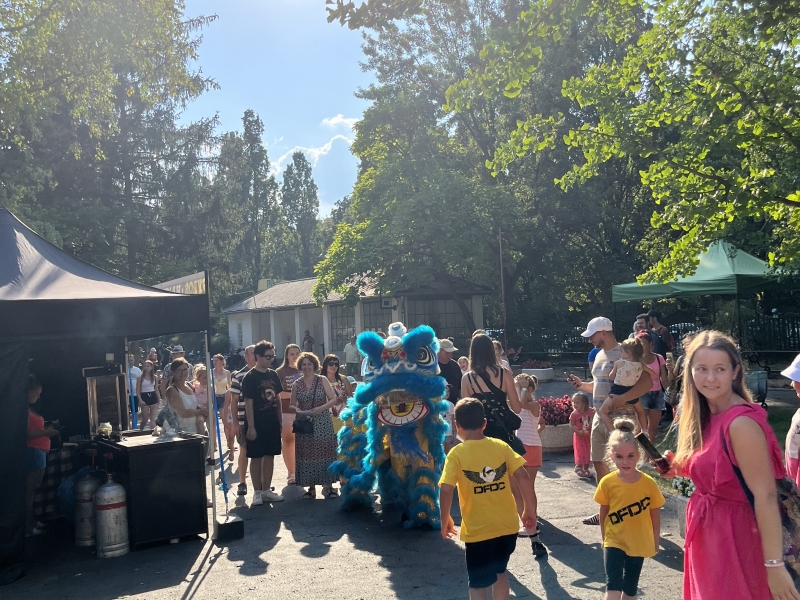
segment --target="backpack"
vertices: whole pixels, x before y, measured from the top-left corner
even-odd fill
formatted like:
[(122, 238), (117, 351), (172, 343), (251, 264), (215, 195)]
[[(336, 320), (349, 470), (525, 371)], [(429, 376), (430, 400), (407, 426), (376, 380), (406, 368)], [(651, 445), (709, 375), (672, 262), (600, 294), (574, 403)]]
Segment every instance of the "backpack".
[(661, 343), (665, 349), (664, 352), (673, 352), (675, 345), (674, 339), (671, 333), (667, 327), (662, 324), (659, 331), (655, 332)]
[[(787, 476), (776, 481), (779, 514), (781, 519), (782, 531), (783, 558), (785, 565), (796, 585), (800, 576), (800, 491), (794, 481)], [(722, 440), (724, 452), (731, 462), (734, 471), (751, 507), (755, 511), (753, 495), (746, 483), (739, 467), (733, 464), (723, 432)]]

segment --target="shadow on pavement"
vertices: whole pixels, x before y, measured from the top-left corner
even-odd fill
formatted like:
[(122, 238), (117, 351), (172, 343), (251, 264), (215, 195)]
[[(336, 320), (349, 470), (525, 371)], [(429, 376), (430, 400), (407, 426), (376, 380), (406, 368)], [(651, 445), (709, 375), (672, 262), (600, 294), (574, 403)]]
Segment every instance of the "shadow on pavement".
[[(586, 543), (580, 539), (550, 524), (546, 519), (540, 518), (542, 526), (542, 539), (550, 552), (550, 556), (568, 567), (583, 576), (571, 582), (573, 586), (596, 591), (603, 589), (605, 584), (602, 549), (599, 541), (594, 543)], [(548, 566), (539, 565), (542, 575), (542, 584), (548, 592), (552, 591), (556, 594), (560, 589), (564, 596), (553, 595), (552, 598), (572, 598), (558, 583), (557, 574)], [(599, 528), (595, 528), (598, 532), (599, 537)]]
[[(204, 551), (205, 539), (198, 537), (187, 538), (176, 544), (163, 543), (116, 558), (97, 559), (94, 548), (79, 548), (74, 546), (74, 530), (63, 520), (50, 522), (46, 535), (26, 540), (26, 573), (24, 577), (2, 589), (4, 597), (17, 599), (28, 598), (66, 597), (80, 589), (80, 595), (98, 600), (117, 598), (121, 596), (146, 593), (176, 586), (185, 581), (191, 581), (220, 558), (222, 549), (209, 545)], [(192, 573), (192, 567), (197, 563), (199, 568)]]

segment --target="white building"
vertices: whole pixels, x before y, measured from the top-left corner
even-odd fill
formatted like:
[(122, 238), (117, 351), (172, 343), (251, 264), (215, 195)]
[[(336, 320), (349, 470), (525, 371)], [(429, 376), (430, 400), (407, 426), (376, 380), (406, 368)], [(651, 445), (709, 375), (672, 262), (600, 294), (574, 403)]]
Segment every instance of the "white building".
[[(467, 343), (474, 329), (483, 328), (483, 296), (491, 294), (491, 290), (453, 278), (447, 284), (449, 292), (444, 292), (445, 284), (438, 282), (419, 288), (403, 291), (389, 297), (374, 293), (361, 299), (355, 306), (348, 306), (341, 296), (333, 295), (320, 307), (315, 304), (312, 293), (317, 278), (311, 278), (278, 283), (222, 311), (228, 318), (231, 348), (241, 348), (264, 339), (274, 342), (279, 356), (287, 344), (294, 343), (300, 345), (307, 329), (315, 340), (314, 351), (319, 356), (329, 353), (341, 353), (350, 337), (366, 330), (385, 331), (391, 322), (402, 321), (409, 329), (421, 324), (429, 324), (440, 338), (451, 337), (461, 353), (468, 353)], [(463, 312), (455, 298), (459, 299), (470, 315), (473, 323), (466, 322)]]

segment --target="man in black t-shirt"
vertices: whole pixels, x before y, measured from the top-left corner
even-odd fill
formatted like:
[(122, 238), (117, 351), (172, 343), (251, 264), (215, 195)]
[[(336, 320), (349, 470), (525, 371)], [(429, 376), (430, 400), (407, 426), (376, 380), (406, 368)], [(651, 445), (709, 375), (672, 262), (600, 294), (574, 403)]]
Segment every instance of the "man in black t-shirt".
[(457, 362), (452, 359), (452, 354), (458, 350), (449, 339), (439, 339), (440, 349), (437, 356), (439, 363), (440, 374), (446, 381), (448, 385), (448, 394), (447, 399), (454, 404), (458, 401), (460, 395), (462, 374)]
[(246, 438), (247, 455), (251, 461), (250, 470), (254, 490), (251, 507), (262, 504), (264, 500), (271, 502), (278, 502), (284, 499), (281, 495), (272, 492), (270, 488), (274, 470), (274, 456), (281, 454), (281, 428), (282, 418), (279, 394), (283, 390), (280, 378), (275, 371), (270, 368), (275, 358), (275, 349), (273, 343), (262, 341), (255, 345), (254, 353), (256, 364), (245, 376), (241, 385), (241, 395), (244, 399), (247, 425)]

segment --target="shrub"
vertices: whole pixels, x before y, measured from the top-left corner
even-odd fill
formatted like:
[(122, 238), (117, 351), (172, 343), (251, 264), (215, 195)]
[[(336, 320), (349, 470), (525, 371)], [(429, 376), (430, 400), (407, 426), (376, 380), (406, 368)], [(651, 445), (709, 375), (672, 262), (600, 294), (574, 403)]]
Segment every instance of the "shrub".
[(691, 496), (695, 489), (695, 486), (691, 479), (683, 477), (677, 476), (672, 481), (672, 487), (677, 490), (679, 495), (687, 497), (691, 497)]
[(529, 359), (528, 359), (521, 365), (523, 369), (542, 369), (551, 368), (551, 362)]
[(566, 395), (562, 397), (554, 397), (540, 398), (539, 401), (541, 408), (541, 416), (546, 425), (551, 425), (568, 424), (570, 415), (573, 411), (570, 396)]

